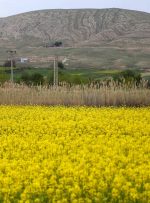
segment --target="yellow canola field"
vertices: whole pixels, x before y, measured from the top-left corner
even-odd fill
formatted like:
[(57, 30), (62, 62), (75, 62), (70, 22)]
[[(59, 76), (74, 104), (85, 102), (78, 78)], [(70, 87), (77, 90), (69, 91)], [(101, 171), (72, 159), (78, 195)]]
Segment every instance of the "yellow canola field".
[(62, 107), (24, 107), (2, 106), (0, 108), (0, 202), (9, 203), (30, 203), (34, 202), (39, 203), (118, 203), (146, 203), (150, 202), (150, 108), (99, 108), (77, 107), (72, 108)]

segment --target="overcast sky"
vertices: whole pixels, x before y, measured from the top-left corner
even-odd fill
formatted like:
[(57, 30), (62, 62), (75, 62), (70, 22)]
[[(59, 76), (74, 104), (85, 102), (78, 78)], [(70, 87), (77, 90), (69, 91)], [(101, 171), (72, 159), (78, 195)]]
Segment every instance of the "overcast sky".
[(29, 11), (36, 10), (47, 9), (66, 8), (123, 8), (148, 12), (150, 13), (150, 0), (0, 0), (0, 17), (9, 16), (11, 15)]

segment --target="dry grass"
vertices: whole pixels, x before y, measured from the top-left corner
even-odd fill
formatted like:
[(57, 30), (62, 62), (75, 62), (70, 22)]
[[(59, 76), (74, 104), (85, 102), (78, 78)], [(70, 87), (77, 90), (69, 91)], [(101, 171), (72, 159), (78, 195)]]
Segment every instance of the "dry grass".
[(109, 87), (105, 85), (101, 85), (81, 86), (74, 86), (64, 85), (57, 87), (53, 86), (45, 87), (40, 86), (34, 87), (30, 87), (22, 85), (6, 83), (0, 86), (0, 105), (53, 105), (80, 106), (84, 105), (89, 106), (150, 106), (150, 89), (147, 89), (144, 84), (138, 89), (135, 85), (131, 88), (127, 88), (122, 86), (118, 86), (112, 83)]

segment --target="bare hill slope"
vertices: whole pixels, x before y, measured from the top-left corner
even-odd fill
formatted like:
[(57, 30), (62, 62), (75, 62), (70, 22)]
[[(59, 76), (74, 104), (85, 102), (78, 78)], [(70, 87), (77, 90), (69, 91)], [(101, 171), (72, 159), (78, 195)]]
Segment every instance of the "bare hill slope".
[[(125, 61), (128, 61), (128, 57), (131, 52), (133, 53), (130, 58), (131, 59), (138, 54), (139, 61), (134, 60), (134, 64), (146, 64), (145, 67), (147, 67), (149, 63), (150, 54), (148, 49), (150, 45), (150, 14), (142, 12), (113, 8), (115, 9), (83, 9), (61, 10), (46, 10), (30, 12), (4, 18), (0, 18), (0, 60), (6, 56), (5, 52), (9, 48), (13, 48), (17, 49), (21, 56), (25, 56), (32, 55), (37, 56), (44, 55), (48, 56), (58, 52), (58, 55), (70, 54), (78, 58), (82, 57), (81, 65), (87, 65), (86, 62), (91, 65), (96, 66), (101, 66), (108, 67), (107, 63), (110, 62), (109, 66), (115, 65), (120, 66), (120, 63), (123, 67), (127, 64), (123, 62), (122, 56), (126, 55)], [(47, 43), (58, 41), (58, 40), (63, 42), (64, 49), (57, 51), (51, 48), (47, 50), (43, 47)], [(106, 63), (103, 63), (104, 59), (99, 60), (100, 54), (106, 57)], [(118, 48), (125, 49), (130, 49), (130, 51), (121, 52)], [(110, 48), (117, 49), (112, 52), (107, 50)], [(144, 50), (140, 55), (138, 50), (142, 49)], [(132, 50), (132, 49), (137, 49), (135, 55)], [(132, 65), (133, 59), (128, 63)], [(84, 49), (88, 46), (88, 50)], [(70, 49), (66, 47), (73, 47)], [(106, 50), (102, 48), (108, 48)]]
[(96, 45), (103, 43), (116, 41), (123, 39), (135, 40), (140, 39), (142, 43), (147, 43), (147, 39), (150, 39), (150, 14), (142, 12), (133, 11), (117, 9), (102, 9), (98, 10), (90, 9), (83, 9), (79, 10), (48, 10), (31, 12), (0, 19), (0, 39), (9, 39), (11, 38), (25, 40), (28, 38), (38, 38), (40, 42), (45, 42), (58, 40), (62, 40), (65, 45), (73, 46), (76, 45), (83, 44), (91, 46), (95, 44)]

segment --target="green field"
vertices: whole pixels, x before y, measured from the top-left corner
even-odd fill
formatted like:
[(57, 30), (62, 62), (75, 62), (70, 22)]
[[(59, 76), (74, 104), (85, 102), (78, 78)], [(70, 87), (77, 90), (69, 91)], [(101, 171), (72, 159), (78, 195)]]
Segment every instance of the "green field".
[[(85, 79), (98, 80), (99, 80), (112, 77), (112, 76), (117, 74), (122, 71), (118, 70), (113, 70), (109, 69), (105, 70), (101, 69), (103, 70), (92, 69), (92, 68), (90, 69), (69, 69), (59, 70), (59, 74), (61, 78), (62, 74), (65, 77), (77, 77), (75, 78), (81, 77)], [(51, 68), (14, 68), (14, 80), (17, 81), (22, 75), (27, 74), (31, 75), (37, 73), (39, 73), (45, 77), (52, 77), (53, 75), (53, 69)], [(3, 74), (5, 77), (10, 78), (11, 71), (10, 68), (8, 68), (0, 67), (0, 74), (2, 78)]]
[[(150, 52), (149, 48), (131, 48), (107, 47), (87, 47), (75, 48), (71, 47), (55, 48), (33, 47), (25, 46), (21, 49), (18, 45), (16, 48), (17, 53), (16, 57), (32, 57), (34, 56), (43, 58), (57, 56), (61, 58), (65, 57), (69, 59), (65, 65), (65, 70), (61, 70), (60, 78), (68, 78), (73, 77), (78, 80), (80, 76), (85, 80), (100, 80), (104, 79), (109, 78), (116, 75), (123, 70), (128, 69), (136, 70), (141, 71), (143, 78), (150, 80)], [(53, 78), (53, 61), (49, 62), (35, 62), (27, 64), (17, 64), (17, 68), (14, 71), (14, 78), (17, 82), (23, 74), (27, 74), (31, 75), (35, 73), (39, 73), (48, 78)], [(1, 67), (7, 59), (7, 48), (0, 47), (0, 61)], [(1, 82), (4, 74), (6, 79), (10, 78), (10, 70), (1, 68), (0, 71), (0, 80)]]
[[(122, 70), (116, 69), (105, 69), (89, 68), (75, 69), (77, 68), (71, 69), (69, 69), (68, 67), (64, 69), (59, 69), (59, 77), (60, 81), (64, 80), (65, 81), (69, 78), (75, 78), (75, 80), (79, 80), (80, 78), (85, 81), (89, 81), (88, 80), (92, 81), (108, 79), (112, 78), (116, 76), (120, 73), (122, 72)], [(29, 68), (21, 68), (18, 67), (14, 68), (14, 78), (15, 82), (18, 82), (23, 75), (30, 75), (30, 76), (36, 73), (42, 74), (41, 75), (45, 78), (53, 78), (53, 68), (40, 68), (42, 67), (36, 68), (31, 67)], [(0, 82), (11, 79), (10, 78), (11, 72), (10, 68), (0, 67)], [(139, 72), (141, 73), (143, 79), (150, 80), (150, 72), (144, 70)], [(139, 69), (135, 69), (133, 70), (137, 70)]]

